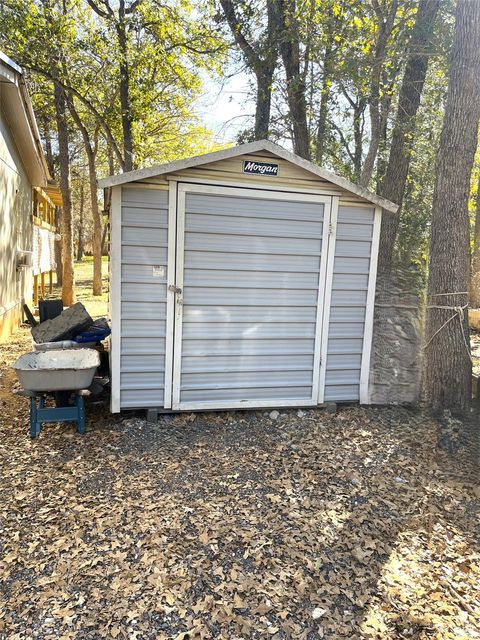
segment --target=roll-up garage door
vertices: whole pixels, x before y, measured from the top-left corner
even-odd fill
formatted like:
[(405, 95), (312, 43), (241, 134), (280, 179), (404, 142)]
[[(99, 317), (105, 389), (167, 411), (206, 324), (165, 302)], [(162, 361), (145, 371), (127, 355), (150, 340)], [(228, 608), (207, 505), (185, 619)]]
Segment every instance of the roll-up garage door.
[(179, 185), (178, 190), (173, 397), (173, 408), (184, 409), (236, 407), (313, 405), (317, 404), (326, 257), (325, 252), (331, 197), (196, 185)]

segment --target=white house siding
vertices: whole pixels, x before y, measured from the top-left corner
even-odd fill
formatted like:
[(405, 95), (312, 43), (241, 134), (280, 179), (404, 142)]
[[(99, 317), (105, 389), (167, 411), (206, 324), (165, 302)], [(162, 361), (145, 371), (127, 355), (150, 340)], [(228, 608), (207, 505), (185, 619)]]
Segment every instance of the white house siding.
[(16, 267), (17, 249), (31, 251), (32, 225), (31, 221), (32, 201), (32, 186), (29, 182), (15, 146), (9, 132), (9, 127), (1, 108), (1, 84), (0, 87), (0, 338), (5, 339), (20, 321), (22, 302), (31, 300), (32, 292), (32, 274), (29, 268), (17, 272)]
[(363, 207), (340, 204), (338, 213), (331, 299), (324, 399), (334, 401), (359, 401), (359, 391), (369, 274), (375, 209), (371, 207)]

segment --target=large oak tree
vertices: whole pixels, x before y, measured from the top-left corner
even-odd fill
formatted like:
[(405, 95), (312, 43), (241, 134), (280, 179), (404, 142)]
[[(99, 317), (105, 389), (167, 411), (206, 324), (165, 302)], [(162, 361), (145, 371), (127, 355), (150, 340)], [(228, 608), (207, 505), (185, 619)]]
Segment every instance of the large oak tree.
[(432, 208), (426, 336), (426, 360), (425, 375), (427, 399), (434, 410), (449, 409), (463, 412), (468, 408), (471, 396), (471, 364), (467, 315), (470, 253), (469, 247), (470, 231), (468, 208), (471, 174), (477, 142), (477, 133), (480, 114), (480, 2), (469, 0), (457, 0), (455, 32), (450, 65), (450, 74), (444, 120), (436, 162), (436, 177)]

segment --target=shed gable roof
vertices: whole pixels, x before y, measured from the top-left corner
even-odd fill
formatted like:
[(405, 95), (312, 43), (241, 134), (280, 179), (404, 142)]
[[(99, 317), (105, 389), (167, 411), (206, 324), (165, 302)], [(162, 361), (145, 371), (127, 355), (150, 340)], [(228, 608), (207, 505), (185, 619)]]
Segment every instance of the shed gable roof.
[(97, 184), (102, 188), (116, 186), (194, 167), (229, 158), (266, 151), (295, 165), (322, 179), (330, 182), (386, 210), (394, 213), (398, 210), (398, 205), (348, 180), (310, 162), (276, 144), (266, 140), (260, 140), (214, 152), (163, 164), (119, 174), (101, 179)]

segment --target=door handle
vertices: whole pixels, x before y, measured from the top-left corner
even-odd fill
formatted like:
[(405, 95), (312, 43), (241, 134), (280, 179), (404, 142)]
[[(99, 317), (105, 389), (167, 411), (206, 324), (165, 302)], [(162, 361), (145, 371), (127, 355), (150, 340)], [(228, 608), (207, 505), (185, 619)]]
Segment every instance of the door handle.
[(169, 285), (168, 289), (176, 294), (180, 295), (182, 293), (182, 289), (181, 288), (174, 285)]

